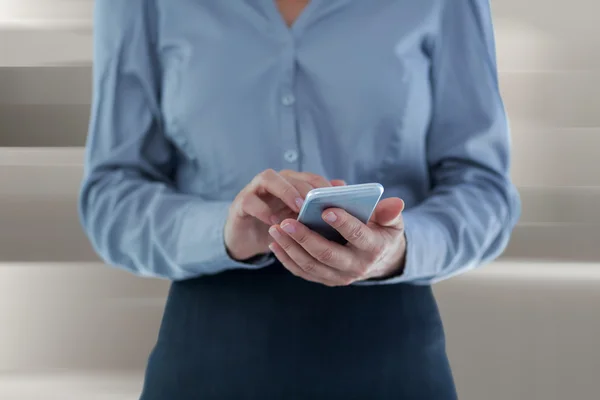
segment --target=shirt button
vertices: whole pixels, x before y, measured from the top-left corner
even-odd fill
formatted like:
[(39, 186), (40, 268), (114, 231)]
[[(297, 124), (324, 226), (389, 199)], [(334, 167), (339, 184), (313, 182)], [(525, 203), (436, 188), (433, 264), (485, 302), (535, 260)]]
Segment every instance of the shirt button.
[(297, 151), (293, 150), (289, 150), (284, 153), (284, 158), (286, 161), (291, 163), (296, 161), (298, 159), (298, 155)]
[(282, 100), (282, 104), (286, 106), (290, 106), (294, 104), (296, 99), (295, 99), (294, 95), (290, 94), (283, 96), (281, 102)]

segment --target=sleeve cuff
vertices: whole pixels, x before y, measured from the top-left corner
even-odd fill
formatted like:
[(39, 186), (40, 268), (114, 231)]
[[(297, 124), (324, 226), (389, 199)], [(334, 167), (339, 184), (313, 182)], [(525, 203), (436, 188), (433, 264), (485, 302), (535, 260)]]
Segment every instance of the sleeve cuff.
[(198, 261), (194, 263), (199, 270), (200, 275), (210, 275), (233, 269), (259, 269), (274, 263), (275, 257), (271, 254), (266, 254), (245, 262), (234, 260), (228, 253), (224, 240), (224, 230), (231, 202), (202, 202), (197, 209), (189, 212), (181, 233), (184, 243), (181, 250), (185, 253), (184, 258)]
[(416, 208), (405, 211), (403, 217), (406, 242), (406, 248), (405, 263), (403, 271), (398, 275), (386, 279), (365, 281), (357, 282), (356, 285), (381, 285), (386, 284), (409, 283), (417, 285), (426, 285), (432, 283), (439, 265), (443, 265), (442, 261), (445, 256), (447, 242), (439, 222), (431, 215), (426, 213), (420, 209)]

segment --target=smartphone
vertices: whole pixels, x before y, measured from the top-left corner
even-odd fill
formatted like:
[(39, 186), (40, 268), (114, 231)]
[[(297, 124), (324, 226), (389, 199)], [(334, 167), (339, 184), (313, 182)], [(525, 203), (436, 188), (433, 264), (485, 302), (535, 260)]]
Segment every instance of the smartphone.
[(339, 208), (344, 210), (364, 223), (368, 222), (384, 191), (383, 185), (376, 183), (361, 184), (319, 188), (311, 190), (308, 194), (298, 216), (298, 221), (327, 239), (344, 245), (347, 241), (343, 236), (322, 219), (322, 215), (325, 210), (331, 208)]

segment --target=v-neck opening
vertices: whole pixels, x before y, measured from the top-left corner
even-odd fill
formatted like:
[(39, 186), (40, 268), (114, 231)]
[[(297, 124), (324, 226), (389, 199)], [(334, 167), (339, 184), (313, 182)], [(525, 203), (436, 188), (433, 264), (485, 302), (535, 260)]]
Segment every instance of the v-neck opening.
[(288, 25), (286, 21), (275, 0), (264, 0), (269, 3), (269, 8), (273, 16), (277, 21), (278, 27), (289, 34), (295, 34), (299, 32), (306, 24), (306, 22), (316, 6), (317, 0), (311, 0), (303, 9), (294, 20), (291, 25)]

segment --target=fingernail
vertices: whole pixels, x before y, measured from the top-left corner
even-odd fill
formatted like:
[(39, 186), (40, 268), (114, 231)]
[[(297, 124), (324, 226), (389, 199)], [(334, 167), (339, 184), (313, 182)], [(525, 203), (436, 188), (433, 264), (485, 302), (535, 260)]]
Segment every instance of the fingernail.
[(290, 234), (292, 234), (296, 232), (295, 228), (291, 223), (287, 223), (281, 226), (281, 228), (286, 232)]
[(330, 223), (332, 223), (336, 221), (337, 220), (337, 216), (332, 212), (328, 212), (325, 216), (325, 220)]
[(281, 237), (281, 235), (279, 231), (278, 231), (276, 227), (272, 227), (269, 229), (269, 233), (273, 238), (277, 239)]
[(280, 223), (281, 222), (277, 216), (271, 216), (270, 219), (270, 221), (272, 225), (276, 225)]
[(301, 198), (297, 198), (295, 201), (296, 206), (297, 204), (298, 209), (301, 209), (304, 203), (304, 200)]
[(275, 252), (275, 245), (272, 243), (268, 245), (268, 248), (272, 251), (270, 252)]

